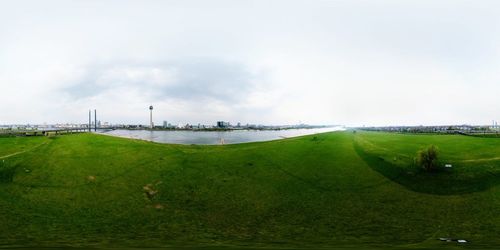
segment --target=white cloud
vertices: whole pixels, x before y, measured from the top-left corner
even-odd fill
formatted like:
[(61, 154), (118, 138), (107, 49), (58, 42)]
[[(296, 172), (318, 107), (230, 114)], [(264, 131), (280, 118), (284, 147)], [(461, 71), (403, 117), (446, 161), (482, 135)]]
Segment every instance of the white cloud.
[(0, 123), (85, 122), (88, 108), (97, 108), (103, 120), (114, 122), (147, 123), (147, 106), (154, 104), (157, 121), (208, 123), (221, 119), (253, 123), (337, 123), (355, 125), (486, 123), (499, 118), (495, 93), (500, 92), (498, 71), (500, 67), (500, 5), (495, 1), (280, 1), (134, 1), (106, 1), (26, 1), (5, 3), (0, 11), (0, 86), (3, 96), (0, 100)]

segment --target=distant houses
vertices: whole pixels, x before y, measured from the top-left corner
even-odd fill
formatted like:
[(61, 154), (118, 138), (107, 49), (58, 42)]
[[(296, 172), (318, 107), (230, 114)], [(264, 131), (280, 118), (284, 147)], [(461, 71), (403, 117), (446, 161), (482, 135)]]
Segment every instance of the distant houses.
[(430, 133), (453, 134), (481, 134), (496, 133), (497, 131), (488, 126), (459, 125), (444, 125), (442, 126), (398, 126), (376, 127), (362, 127), (356, 129), (371, 131), (399, 132), (402, 133)]

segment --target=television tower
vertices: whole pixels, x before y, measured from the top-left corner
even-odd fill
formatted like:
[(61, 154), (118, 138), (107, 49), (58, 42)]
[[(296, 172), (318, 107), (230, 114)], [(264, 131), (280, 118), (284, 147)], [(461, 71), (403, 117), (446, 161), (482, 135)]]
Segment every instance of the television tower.
[(153, 121), (152, 118), (152, 114), (153, 108), (152, 104), (149, 108), (150, 112), (150, 128), (153, 129), (154, 127)]

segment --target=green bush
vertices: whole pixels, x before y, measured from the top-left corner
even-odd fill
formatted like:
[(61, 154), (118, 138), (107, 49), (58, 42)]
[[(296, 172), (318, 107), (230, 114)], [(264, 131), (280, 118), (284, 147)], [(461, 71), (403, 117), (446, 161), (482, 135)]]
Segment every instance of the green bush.
[(425, 170), (429, 172), (432, 171), (436, 170), (438, 167), (438, 150), (436, 146), (432, 145), (427, 148), (419, 151), (417, 157), (417, 161), (419, 165), (420, 166)]

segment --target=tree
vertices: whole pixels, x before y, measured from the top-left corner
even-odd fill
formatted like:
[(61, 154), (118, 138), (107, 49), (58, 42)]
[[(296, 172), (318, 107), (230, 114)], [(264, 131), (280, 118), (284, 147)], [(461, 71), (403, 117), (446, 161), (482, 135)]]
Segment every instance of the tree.
[(419, 151), (417, 159), (418, 159), (418, 164), (425, 170), (429, 172), (432, 171), (436, 170), (438, 166), (438, 150), (436, 146), (432, 145), (427, 148)]

